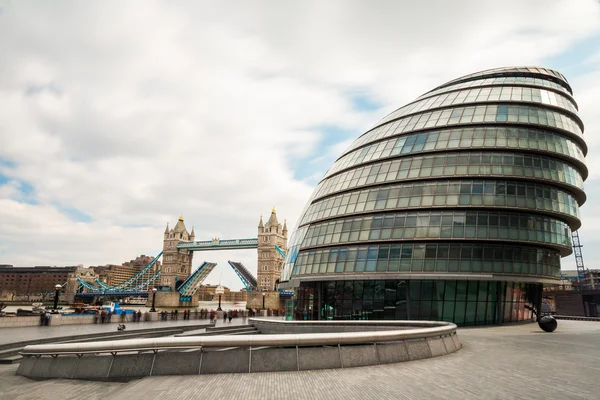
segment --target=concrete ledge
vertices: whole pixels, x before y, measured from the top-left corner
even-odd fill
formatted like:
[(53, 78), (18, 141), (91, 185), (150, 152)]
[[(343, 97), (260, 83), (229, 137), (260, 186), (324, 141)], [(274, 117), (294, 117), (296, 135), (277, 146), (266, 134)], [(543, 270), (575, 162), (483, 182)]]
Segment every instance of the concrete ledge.
[(232, 349), (234, 350), (222, 351), (210, 351), (202, 353), (200, 374), (229, 373), (248, 373), (250, 370), (250, 352), (245, 349)]
[(413, 340), (409, 340), (405, 342), (407, 347), (409, 358), (411, 360), (417, 360), (432, 357), (431, 351), (429, 345), (426, 340), (418, 339)]
[(438, 338), (429, 338), (425, 339), (429, 346), (431, 354), (432, 357), (436, 357), (447, 354), (446, 347), (442, 338)]
[(146, 354), (126, 355), (118, 355), (114, 356), (113, 362), (108, 375), (109, 378), (128, 378), (149, 376), (150, 375), (155, 355), (154, 353), (144, 353)]
[(154, 361), (154, 366), (151, 375), (155, 376), (164, 375), (195, 375), (199, 373), (200, 367), (201, 353), (199, 352), (158, 352)]
[(113, 355), (106, 355), (102, 356), (92, 356), (80, 357), (79, 364), (73, 376), (74, 379), (104, 380), (105, 380), (108, 376), (113, 359)]
[[(347, 368), (409, 361), (441, 356), (457, 351), (461, 348), (454, 324), (431, 321), (333, 321), (329, 327), (328, 322), (318, 321), (312, 326), (307, 322), (286, 324), (282, 321), (259, 321), (264, 329), (279, 333), (270, 335), (229, 335), (202, 337), (185, 337), (150, 339), (136, 339), (83, 343), (27, 346), (24, 351), (25, 359), (17, 371), (18, 375), (39, 379), (54, 378), (104, 380), (121, 380), (149, 376), (294, 371), (333, 368)], [(283, 334), (296, 328), (307, 333)], [(40, 357), (27, 357), (34, 354)]]
[(296, 348), (268, 348), (270, 349), (251, 350), (251, 372), (264, 372), (287, 371), (298, 371), (298, 352)]
[(379, 360), (380, 364), (384, 364), (400, 362), (409, 361), (409, 357), (407, 348), (405, 342), (401, 341), (402, 342), (377, 344), (377, 348)]
[(311, 370), (326, 369), (341, 368), (340, 349), (336, 346), (334, 347), (311, 347), (307, 348), (301, 347), (298, 348), (298, 370)]
[(16, 373), (18, 375), (27, 376), (31, 376), (31, 371), (37, 360), (37, 357), (24, 357), (22, 361), (20, 363)]

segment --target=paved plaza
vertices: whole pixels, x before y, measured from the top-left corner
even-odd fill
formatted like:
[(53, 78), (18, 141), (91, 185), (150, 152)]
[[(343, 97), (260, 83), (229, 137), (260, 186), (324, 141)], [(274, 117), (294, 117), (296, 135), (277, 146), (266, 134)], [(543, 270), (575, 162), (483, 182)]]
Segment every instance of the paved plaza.
[(152, 377), (125, 383), (54, 380), (34, 381), (15, 375), (17, 365), (0, 365), (0, 399), (128, 399), (187, 399), (206, 398), (231, 399), (346, 399), (596, 399), (600, 397), (599, 363), (600, 353), (600, 322), (560, 321), (556, 332), (550, 334), (542, 332), (535, 324), (529, 324), (495, 327), (460, 329), (459, 334), (464, 347), (461, 351), (442, 357), (396, 364), (346, 369), (298, 372), (212, 375), (198, 376)]

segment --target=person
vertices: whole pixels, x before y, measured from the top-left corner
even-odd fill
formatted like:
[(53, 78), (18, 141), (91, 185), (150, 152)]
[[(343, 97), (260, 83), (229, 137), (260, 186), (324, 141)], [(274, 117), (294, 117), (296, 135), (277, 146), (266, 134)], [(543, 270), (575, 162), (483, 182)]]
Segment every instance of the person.
[(175, 320), (175, 312), (173, 309), (171, 312), (171, 320)]
[(102, 309), (101, 314), (101, 323), (104, 324), (106, 319), (107, 314), (106, 311), (107, 310)]
[(141, 310), (138, 310), (137, 315), (137, 321), (140, 322), (141, 320), (142, 314)]
[(231, 324), (231, 321), (233, 317), (233, 313), (231, 310), (228, 314), (228, 319)]
[(216, 313), (212, 313), (211, 311), (213, 323), (216, 325), (217, 321), (217, 315)]
[(223, 322), (225, 323), (227, 320), (227, 313), (225, 310), (223, 313)]
[(51, 317), (51, 314), (47, 311), (46, 311), (44, 316), (45, 318), (44, 324), (45, 326), (49, 326), (50, 321)]
[(178, 320), (178, 311), (176, 308), (175, 313), (175, 320)]

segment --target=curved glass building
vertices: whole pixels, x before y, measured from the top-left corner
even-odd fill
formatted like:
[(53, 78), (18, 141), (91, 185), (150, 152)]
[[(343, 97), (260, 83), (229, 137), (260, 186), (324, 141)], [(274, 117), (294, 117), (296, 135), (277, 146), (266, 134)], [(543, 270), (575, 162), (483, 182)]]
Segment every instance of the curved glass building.
[(584, 159), (587, 149), (582, 133), (584, 128), (570, 86), (562, 74), (549, 69), (534, 67), (511, 67), (488, 70), (465, 76), (444, 84), (389, 114), (356, 140), (337, 160), (318, 185), (303, 212), (291, 239), (281, 278), (284, 286), (296, 290), (295, 319), (424, 319), (452, 321), (460, 325), (480, 325), (533, 319), (533, 310), (539, 309), (543, 284), (556, 281), (560, 276), (560, 258), (571, 254), (571, 231), (580, 228), (579, 208), (586, 200), (582, 185), (588, 174)]

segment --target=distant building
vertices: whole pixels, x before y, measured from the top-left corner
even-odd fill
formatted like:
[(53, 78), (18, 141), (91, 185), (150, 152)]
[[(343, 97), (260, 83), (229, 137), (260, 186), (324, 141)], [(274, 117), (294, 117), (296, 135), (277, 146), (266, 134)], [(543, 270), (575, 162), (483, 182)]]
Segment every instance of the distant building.
[(12, 292), (16, 296), (43, 296), (50, 293), (54, 293), (56, 284), (64, 284), (67, 280), (70, 274), (74, 273), (79, 268), (75, 266), (61, 267), (40, 266), (30, 267), (26, 267), (0, 266), (0, 292)]
[[(140, 271), (154, 259), (152, 256), (140, 255), (136, 259), (125, 262), (121, 265), (108, 264), (104, 266), (97, 266), (91, 267), (95, 273), (99, 275), (99, 280), (111, 286), (117, 285), (129, 279)], [(157, 261), (155, 268), (160, 268), (161, 264), (160, 261)], [(154, 273), (154, 269), (148, 272), (148, 277)]]

